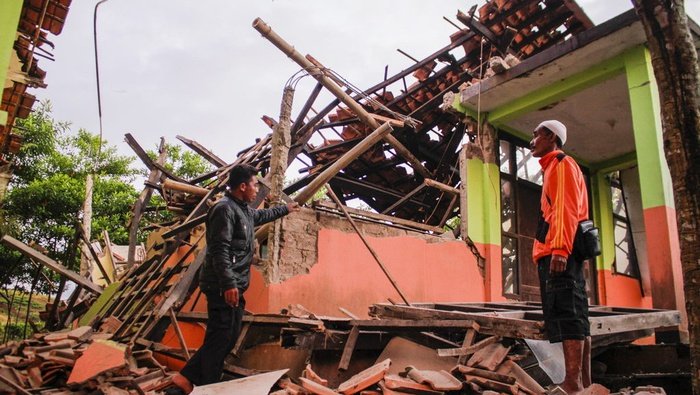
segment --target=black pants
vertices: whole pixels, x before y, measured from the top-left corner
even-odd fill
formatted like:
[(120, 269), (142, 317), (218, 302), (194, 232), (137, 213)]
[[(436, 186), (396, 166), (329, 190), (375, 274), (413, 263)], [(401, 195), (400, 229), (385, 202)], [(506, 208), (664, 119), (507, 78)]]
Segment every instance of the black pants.
[(590, 324), (588, 318), (588, 301), (585, 286), (585, 278), (583, 272), (583, 261), (578, 261), (572, 255), (568, 258), (565, 271), (558, 274), (550, 273), (551, 255), (538, 260), (538, 270), (546, 333), (549, 341), (553, 343), (565, 340), (581, 340), (590, 335)]
[(206, 332), (203, 344), (187, 363), (180, 373), (195, 385), (204, 385), (218, 382), (221, 378), (225, 358), (234, 347), (240, 332), (244, 306), (244, 302), (242, 296), (238, 307), (231, 307), (226, 304), (222, 294), (218, 291), (206, 292), (208, 316)]

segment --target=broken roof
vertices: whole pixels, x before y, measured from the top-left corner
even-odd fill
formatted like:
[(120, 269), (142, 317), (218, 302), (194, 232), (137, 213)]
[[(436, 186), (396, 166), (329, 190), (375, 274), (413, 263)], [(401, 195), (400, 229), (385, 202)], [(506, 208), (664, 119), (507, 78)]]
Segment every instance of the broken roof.
[(47, 73), (38, 66), (38, 58), (53, 60), (52, 50), (55, 46), (48, 38), (48, 32), (56, 35), (60, 34), (64, 25), (68, 12), (71, 0), (26, 0), (23, 4), (17, 29), (16, 39), (13, 46), (13, 51), (7, 76), (4, 82), (0, 110), (6, 111), (8, 115), (5, 125), (0, 125), (0, 161), (4, 161), (4, 155), (18, 153), (22, 138), (13, 132), (14, 121), (18, 118), (26, 118), (29, 114), (36, 99), (34, 95), (27, 92), (27, 88), (45, 88), (44, 78)]
[[(488, 59), (497, 56), (524, 60), (542, 52), (556, 44), (593, 26), (591, 21), (574, 1), (511, 1), (491, 1), (477, 10), (473, 8), (466, 14), (460, 11), (456, 17), (466, 26), (450, 37), (450, 43), (412, 66), (362, 92), (329, 70), (324, 68), (341, 87), (354, 93), (353, 97), (364, 109), (381, 122), (390, 119), (394, 129), (392, 135), (423, 165), (423, 169), (414, 166), (390, 144), (377, 144), (350, 164), (330, 181), (330, 185), (344, 202), (358, 198), (376, 212), (441, 227), (455, 215), (458, 206), (454, 188), (459, 186), (459, 177), (456, 165), (464, 133), (472, 136), (477, 132), (464, 123), (461, 115), (440, 110), (444, 96), (457, 90), (461, 85), (475, 83), (488, 76)], [(338, 100), (334, 100), (308, 120), (304, 121), (321, 88), (320, 84), (311, 94), (292, 126), (292, 144), (290, 159), (296, 158), (307, 165), (301, 171), (307, 174), (284, 191), (290, 194), (302, 188), (324, 169), (373, 131)], [(269, 154), (259, 155), (254, 164), (264, 169), (268, 166)], [(306, 58), (319, 65), (311, 56)]]

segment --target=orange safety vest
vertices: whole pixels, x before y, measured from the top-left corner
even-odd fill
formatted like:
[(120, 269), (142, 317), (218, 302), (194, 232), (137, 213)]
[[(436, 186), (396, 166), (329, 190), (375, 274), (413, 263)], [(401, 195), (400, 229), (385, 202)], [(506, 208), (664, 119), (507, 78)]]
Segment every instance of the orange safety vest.
[(540, 202), (543, 219), (549, 226), (544, 242), (535, 240), (533, 248), (533, 260), (536, 264), (539, 259), (554, 254), (568, 258), (572, 251), (574, 239), (579, 222), (588, 219), (588, 197), (586, 184), (582, 173), (576, 161), (557, 149), (540, 158), (539, 162), (544, 172), (544, 178), (541, 198)]

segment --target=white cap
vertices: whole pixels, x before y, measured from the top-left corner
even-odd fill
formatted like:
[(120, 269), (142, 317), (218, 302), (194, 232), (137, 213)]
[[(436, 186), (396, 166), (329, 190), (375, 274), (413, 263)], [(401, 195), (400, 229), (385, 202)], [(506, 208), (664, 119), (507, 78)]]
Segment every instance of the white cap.
[(565, 125), (559, 121), (555, 120), (547, 120), (540, 123), (534, 130), (537, 130), (543, 127), (546, 128), (555, 134), (561, 140), (562, 146), (566, 143), (567, 137), (567, 129)]

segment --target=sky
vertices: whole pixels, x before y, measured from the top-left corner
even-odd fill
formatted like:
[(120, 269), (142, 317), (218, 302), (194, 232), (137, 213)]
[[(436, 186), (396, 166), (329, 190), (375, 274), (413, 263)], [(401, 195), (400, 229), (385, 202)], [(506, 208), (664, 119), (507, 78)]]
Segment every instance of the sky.
[[(147, 149), (155, 149), (161, 136), (174, 144), (176, 134), (195, 139), (227, 161), (232, 161), (240, 150), (252, 144), (271, 131), (260, 119), (263, 114), (278, 119), (283, 86), (300, 68), (252, 28), (252, 21), (259, 16), (301, 53), (310, 54), (360, 88), (366, 88), (380, 81), (388, 64), (390, 76), (414, 63), (397, 51), (397, 47), (419, 60), (447, 44), (456, 27), (443, 20), (443, 15), (456, 23), (457, 9), (467, 12), (476, 1), (360, 0), (199, 0), (108, 0), (99, 7), (97, 27), (104, 138), (123, 154), (134, 155), (122, 137), (129, 132)], [(32, 90), (39, 100), (51, 100), (55, 120), (71, 122), (73, 131), (82, 128), (99, 133), (93, 40), (93, 11), (97, 0), (74, 0), (62, 33), (48, 38), (55, 43), (55, 62), (41, 59), (38, 66), (47, 71), (47, 88)], [(632, 8), (630, 0), (577, 0), (596, 25)], [(297, 87), (293, 116), (302, 106), (315, 82), (306, 77)], [(700, 0), (686, 1), (687, 14), (700, 22)], [(315, 109), (323, 108), (332, 98), (327, 93), (316, 101)]]

